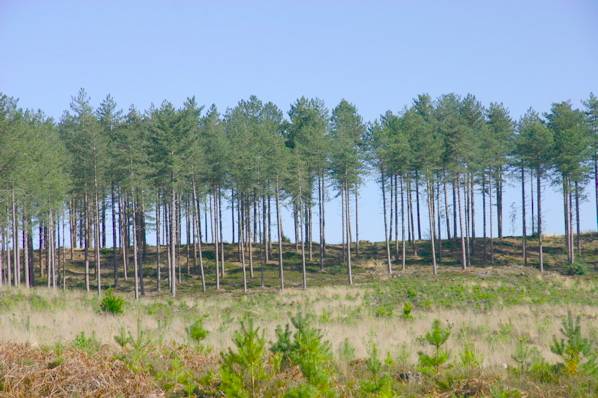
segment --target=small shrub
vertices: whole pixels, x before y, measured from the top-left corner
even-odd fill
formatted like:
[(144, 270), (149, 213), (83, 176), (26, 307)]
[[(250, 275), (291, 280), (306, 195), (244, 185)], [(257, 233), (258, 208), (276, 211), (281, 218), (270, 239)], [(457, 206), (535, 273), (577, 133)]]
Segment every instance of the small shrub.
[(233, 339), (236, 350), (229, 348), (228, 352), (221, 354), (223, 362), (220, 371), (222, 383), (221, 387), (225, 396), (236, 397), (260, 397), (263, 386), (263, 382), (267, 380), (269, 376), (266, 367), (266, 353), (265, 346), (266, 342), (262, 332), (258, 328), (254, 326), (252, 321), (249, 320), (245, 322), (241, 322), (241, 326), (240, 330), (236, 332)]
[(537, 361), (540, 356), (540, 352), (536, 348), (529, 345), (526, 339), (520, 338), (517, 342), (515, 349), (515, 351), (511, 357), (515, 361), (517, 365), (516, 371), (522, 374), (528, 371), (532, 364)]
[(73, 341), (72, 345), (76, 348), (89, 354), (93, 354), (99, 351), (101, 345), (95, 336), (93, 332), (91, 336), (87, 336), (83, 331), (77, 335)]
[(440, 320), (434, 320), (430, 331), (423, 336), (425, 341), (430, 345), (434, 347), (434, 352), (430, 355), (423, 352), (418, 352), (420, 370), (424, 373), (430, 374), (431, 373), (438, 374), (440, 369), (449, 359), (449, 353), (441, 348), (447, 341), (450, 335), (450, 329), (442, 327)]
[(567, 374), (571, 375), (575, 375), (581, 370), (586, 373), (591, 374), (598, 374), (598, 365), (596, 361), (595, 355), (592, 350), (592, 343), (589, 339), (582, 337), (581, 329), (580, 316), (574, 318), (572, 314), (568, 312), (567, 318), (562, 321), (561, 333), (566, 337), (559, 340), (553, 336), (553, 342), (551, 346), (551, 351), (560, 356), (563, 360), (562, 364)]
[(588, 271), (588, 267), (587, 264), (580, 260), (577, 260), (571, 264), (568, 264), (565, 273), (568, 275), (574, 276), (579, 275), (586, 275)]
[(481, 360), (478, 353), (476, 351), (474, 345), (470, 343), (466, 343), (463, 348), (463, 350), (460, 355), (460, 360), (461, 366), (467, 369), (479, 368), (481, 364)]
[(101, 300), (100, 307), (101, 312), (116, 315), (122, 314), (124, 312), (125, 302), (124, 298), (114, 295), (111, 289), (109, 289)]
[(413, 304), (410, 302), (408, 301), (404, 303), (402, 310), (402, 318), (405, 319), (413, 319), (412, 310), (413, 312)]
[(350, 362), (355, 359), (356, 354), (354, 346), (352, 345), (348, 339), (349, 338), (345, 338), (340, 344), (338, 349), (339, 357), (341, 360), (346, 362)]
[(392, 378), (388, 369), (392, 360), (388, 361), (388, 360), (383, 364), (379, 357), (377, 345), (371, 344), (369, 351), (369, 355), (366, 363), (366, 367), (369, 373), (368, 377), (360, 382), (360, 388), (362, 396), (366, 397), (387, 398), (395, 397)]
[(290, 326), (286, 325), (284, 329), (279, 327), (276, 331), (277, 337), (276, 342), (272, 345), (271, 350), (276, 353), (280, 353), (289, 363), (298, 366), (307, 383), (315, 387), (321, 396), (327, 396), (332, 394), (332, 356), (330, 343), (324, 340), (320, 331), (312, 326), (310, 320), (304, 316), (299, 314), (291, 318), (291, 323), (295, 331), (291, 332)]
[(201, 317), (196, 319), (193, 323), (186, 328), (186, 332), (189, 339), (194, 343), (198, 345), (202, 343), (204, 339), (208, 336), (208, 332), (204, 325), (204, 319), (205, 318)]
[(379, 318), (389, 318), (393, 316), (394, 315), (394, 311), (393, 306), (392, 306), (388, 304), (382, 304), (384, 305), (379, 305), (374, 308), (374, 315)]

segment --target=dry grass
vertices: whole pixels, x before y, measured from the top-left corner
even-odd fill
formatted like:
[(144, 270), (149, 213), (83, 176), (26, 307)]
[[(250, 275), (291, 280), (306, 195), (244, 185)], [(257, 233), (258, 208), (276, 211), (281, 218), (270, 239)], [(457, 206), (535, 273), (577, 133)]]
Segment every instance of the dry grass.
[(121, 361), (116, 360), (104, 349), (91, 357), (80, 351), (68, 349), (61, 353), (36, 349), (24, 344), (0, 344), (0, 372), (3, 376), (0, 396), (30, 398), (39, 397), (162, 397), (161, 390), (149, 376), (142, 373), (135, 373), (129, 370)]
[[(143, 299), (137, 304), (130, 304), (123, 316), (104, 315), (94, 310), (94, 296), (77, 292), (21, 291), (25, 297), (34, 294), (59, 303), (56, 307), (38, 309), (32, 308), (30, 299), (23, 299), (7, 311), (0, 312), (0, 342), (7, 344), (13, 343), (28, 344), (34, 347), (60, 342), (70, 342), (79, 333), (93, 334), (103, 344), (115, 346), (114, 336), (123, 328), (134, 332), (140, 327), (166, 340), (180, 343), (186, 341), (185, 329), (196, 316), (207, 315), (205, 325), (210, 333), (205, 343), (218, 352), (230, 347), (233, 333), (238, 328), (238, 320), (250, 315), (266, 333), (267, 339), (272, 339), (275, 326), (288, 322), (290, 316), (299, 311), (314, 314), (318, 325), (335, 350), (346, 340), (354, 347), (357, 357), (365, 357), (372, 342), (376, 343), (382, 353), (390, 352), (394, 356), (403, 346), (409, 348), (411, 361), (415, 361), (419, 345), (417, 338), (425, 333), (434, 319), (440, 319), (452, 326), (452, 335), (447, 347), (457, 356), (466, 341), (474, 344), (483, 361), (483, 367), (503, 366), (510, 362), (517, 340), (523, 337), (549, 358), (553, 355), (548, 350), (553, 335), (559, 335), (560, 320), (570, 311), (583, 317), (585, 330), (598, 331), (598, 306), (567, 304), (520, 305), (487, 310), (433, 308), (428, 310), (417, 310), (411, 320), (395, 316), (382, 319), (362, 310), (354, 319), (345, 315), (362, 309), (367, 287), (324, 287), (305, 291), (290, 289), (284, 292), (244, 296), (229, 293), (204, 297), (187, 296), (171, 303), (161, 300)], [(156, 311), (147, 311), (157, 302), (165, 304)], [(567, 278), (554, 275), (555, 280), (567, 283)], [(275, 302), (275, 306), (265, 304)]]

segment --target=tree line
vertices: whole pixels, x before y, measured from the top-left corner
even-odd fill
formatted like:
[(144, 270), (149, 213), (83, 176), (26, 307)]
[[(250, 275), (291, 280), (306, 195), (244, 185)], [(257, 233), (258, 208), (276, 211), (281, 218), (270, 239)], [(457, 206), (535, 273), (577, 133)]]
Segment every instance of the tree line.
[[(525, 265), (528, 260), (527, 239), (538, 239), (539, 270), (544, 270), (542, 242), (542, 185), (548, 182), (561, 187), (568, 263), (581, 251), (579, 202), (589, 193), (583, 191), (592, 177), (598, 188), (598, 98), (591, 94), (579, 110), (569, 102), (554, 103), (544, 115), (530, 109), (516, 122), (502, 103), (483, 104), (473, 95), (446, 94), (435, 99), (421, 94), (399, 113), (388, 111), (372, 122), (365, 123), (354, 105), (344, 99), (330, 111), (319, 98), (298, 98), (285, 115), (273, 102), (264, 102), (252, 95), (221, 114), (214, 105), (206, 108), (190, 97), (178, 108), (166, 101), (142, 112), (133, 106), (123, 112), (109, 94), (95, 110), (86, 92), (82, 88), (58, 122), (40, 112), (20, 108), (15, 98), (0, 94), (0, 284), (29, 287), (44, 282), (50, 287), (66, 286), (66, 257), (73, 261), (75, 248), (83, 251), (85, 290), (119, 285), (119, 278), (133, 278), (135, 297), (145, 293), (148, 232), (154, 231), (156, 242), (156, 286), (159, 291), (165, 281), (173, 297), (179, 281), (187, 275), (198, 275), (205, 292), (207, 272), (215, 276), (217, 290), (226, 276), (225, 251), (233, 252), (241, 266), (244, 289), (257, 272), (263, 287), (265, 265), (277, 262), (281, 290), (285, 288), (283, 242), (289, 240), (284, 230), (293, 230), (293, 242), (301, 260), (304, 289), (307, 285), (306, 263), (316, 261), (323, 270), (327, 254), (325, 202), (340, 196), (343, 258), (349, 285), (353, 282), (351, 258), (360, 255), (359, 221), (359, 189), (367, 175), (376, 174), (381, 190), (386, 266), (390, 274), (399, 266), (404, 270), (407, 252), (418, 255), (418, 241), (428, 239), (434, 274), (448, 245), (458, 243), (460, 265), (467, 268), (475, 251), (481, 249), (484, 261), (494, 262), (493, 231), (503, 238), (504, 183), (510, 178), (520, 182), (522, 258)], [(282, 226), (282, 207), (291, 209), (293, 226)], [(207, 269), (204, 245), (211, 244), (214, 269)], [(482, 200), (482, 231), (477, 224), (475, 213), (477, 200)], [(231, 238), (224, 236), (223, 219), (230, 216)], [(102, 281), (102, 265), (112, 270), (112, 281)], [(320, 236), (314, 237), (315, 222)], [(525, 214), (529, 202), (532, 215)]]

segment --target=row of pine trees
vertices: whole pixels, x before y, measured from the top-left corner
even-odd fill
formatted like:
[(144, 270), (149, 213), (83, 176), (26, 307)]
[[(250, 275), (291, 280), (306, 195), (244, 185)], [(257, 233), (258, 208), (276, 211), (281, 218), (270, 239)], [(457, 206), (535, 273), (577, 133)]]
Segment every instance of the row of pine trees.
[[(353, 282), (351, 259), (360, 254), (359, 221), (359, 187), (368, 175), (376, 175), (381, 187), (386, 266), (391, 274), (399, 264), (403, 270), (408, 253), (418, 254), (418, 241), (429, 238), (430, 256), (435, 274), (445, 246), (457, 242), (461, 267), (469, 266), (475, 250), (483, 250), (483, 261), (494, 262), (493, 231), (503, 238), (504, 183), (511, 178), (521, 186), (522, 260), (528, 262), (527, 239), (538, 239), (540, 271), (544, 269), (542, 249), (542, 186), (550, 182), (562, 191), (567, 260), (573, 263), (580, 244), (579, 202), (589, 194), (583, 190), (593, 178), (598, 188), (598, 98), (591, 94), (578, 110), (569, 102), (556, 103), (543, 115), (531, 109), (516, 122), (500, 102), (485, 106), (474, 96), (444, 95), (436, 99), (420, 94), (410, 106), (397, 113), (387, 112), (371, 123), (365, 123), (354, 105), (343, 100), (330, 112), (321, 100), (302, 97), (292, 104), (286, 116), (276, 105), (253, 96), (220, 114), (215, 106), (205, 108), (189, 97), (180, 109), (167, 102), (142, 112), (132, 106), (123, 112), (110, 95), (94, 110), (85, 91), (81, 89), (58, 122), (38, 111), (21, 109), (14, 98), (0, 94), (0, 285), (66, 287), (66, 262), (75, 259), (75, 249), (82, 249), (86, 290), (119, 285), (119, 279), (133, 278), (135, 297), (145, 293), (147, 280), (148, 233), (154, 233), (157, 249), (152, 270), (158, 291), (166, 283), (173, 297), (178, 283), (189, 274), (200, 276), (202, 290), (206, 291), (206, 274), (214, 276), (217, 290), (226, 276), (225, 253), (236, 256), (242, 268), (243, 288), (247, 291), (247, 280), (258, 272), (264, 285), (264, 264), (277, 263), (281, 290), (284, 286), (283, 242), (288, 240), (285, 231), (293, 231), (295, 248), (301, 256), (303, 287), (307, 287), (306, 263), (316, 261), (324, 269), (327, 255), (325, 203), (333, 196), (340, 199), (343, 257), (349, 284)], [(283, 207), (291, 210), (293, 225), (283, 225)], [(210, 244), (210, 269), (205, 266), (203, 245)], [(222, 219), (230, 218), (231, 238), (225, 236)], [(112, 280), (102, 281), (102, 266), (111, 270)], [(482, 230), (475, 212), (482, 200)], [(530, 202), (532, 214), (525, 214)]]

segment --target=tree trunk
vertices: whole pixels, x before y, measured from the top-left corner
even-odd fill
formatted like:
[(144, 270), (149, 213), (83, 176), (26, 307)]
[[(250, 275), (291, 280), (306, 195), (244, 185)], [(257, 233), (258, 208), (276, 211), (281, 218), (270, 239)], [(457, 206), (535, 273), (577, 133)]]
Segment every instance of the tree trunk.
[(216, 194), (216, 188), (217, 187), (213, 186), (212, 191), (212, 207), (211, 211), (212, 217), (212, 233), (214, 249), (215, 264), (216, 284), (216, 289), (219, 290), (220, 288), (220, 280), (219, 257), (219, 253), (218, 234), (217, 230), (218, 226), (218, 216)]
[(433, 268), (433, 274), (437, 276), (437, 267), (435, 245), (435, 223), (434, 204), (434, 200), (433, 181), (427, 181), (428, 203), (429, 220), (430, 236), (431, 249)]
[(115, 191), (114, 184), (112, 184), (111, 193), (111, 215), (112, 227), (111, 225), (112, 233), (112, 262), (113, 268), (114, 288), (118, 288), (118, 281), (117, 258), (117, 247), (116, 224), (116, 206)]
[(347, 242), (347, 261), (348, 271), (349, 285), (353, 284), (352, 268), (351, 259), (351, 243), (352, 239), (351, 232), (351, 216), (350, 211), (349, 188), (347, 184), (345, 186), (345, 190), (346, 220)]
[(537, 192), (537, 227), (538, 239), (539, 255), (539, 259), (540, 271), (544, 273), (543, 252), (542, 227), (541, 204), (541, 171), (537, 170), (536, 174)]
[[(132, 230), (133, 243), (132, 241), (133, 247), (133, 252), (134, 274), (134, 294), (136, 301), (139, 297), (139, 293), (140, 287), (139, 278), (138, 255), (138, 242), (137, 225), (136, 206), (136, 202), (133, 198), (133, 211), (132, 224), (133, 232)], [(134, 194), (132, 196), (134, 199)]]
[(526, 207), (525, 184), (525, 171), (524, 167), (521, 167), (521, 187), (522, 209), (522, 254), (524, 266), (527, 266), (527, 241), (526, 220)]
[(176, 216), (176, 194), (174, 186), (174, 181), (172, 181), (171, 194), (171, 198), (170, 223), (170, 233), (171, 237), (170, 239), (171, 263), (169, 279), (171, 293), (174, 298), (176, 295), (176, 239), (176, 225), (175, 220)]
[[(305, 246), (305, 238), (303, 232), (303, 227), (304, 223), (302, 221), (300, 226), (301, 246), (302, 268), (302, 288), (305, 289), (307, 288), (306, 265)], [(299, 207), (299, 219), (303, 221), (303, 210), (304, 206), (301, 192), (301, 188), (299, 188), (299, 196), (300, 200)]]
[(574, 184), (575, 194), (575, 206), (576, 228), (576, 244), (577, 254), (581, 256), (581, 239), (580, 220), (579, 197), (579, 190), (578, 183), (576, 180)]
[(85, 211), (84, 215), (85, 221), (84, 236), (85, 234), (84, 241), (84, 251), (85, 273), (85, 279), (86, 291), (89, 292), (90, 288), (89, 263), (89, 244), (90, 238), (89, 229), (90, 225), (89, 220), (89, 204), (87, 192), (85, 192), (84, 203)]
[(497, 214), (497, 218), (498, 238), (501, 239), (503, 238), (503, 206), (502, 183), (503, 185), (502, 176), (502, 170), (503, 169), (499, 168), (497, 176), (496, 189), (496, 196)]
[(359, 193), (357, 187), (355, 189), (355, 227), (356, 247), (356, 255), (358, 258), (360, 253), (359, 240), (359, 226), (358, 205), (358, 199)]
[(387, 270), (389, 274), (392, 274), (392, 266), (390, 252), (390, 246), (388, 236), (387, 209), (386, 202), (386, 198), (385, 177), (383, 169), (381, 165), (380, 169), (381, 173), (381, 184), (383, 203), (384, 230), (386, 251), (387, 257)]
[[(279, 194), (280, 189), (279, 186), (279, 180), (277, 175), (276, 180), (275, 202), (276, 206), (277, 229), (278, 239), (278, 255), (280, 287), (281, 290), (284, 290), (284, 276), (283, 259), (282, 236), (282, 224), (280, 211)], [(320, 251), (321, 267), (322, 265), (322, 260), (323, 256), (322, 251), (322, 238), (320, 240)], [(322, 218), (321, 207), (320, 209), (320, 226)], [(321, 230), (320, 232), (320, 237), (322, 237)]]
[(466, 248), (464, 232), (463, 216), (461, 203), (460, 182), (460, 177), (458, 174), (453, 185), (456, 187), (458, 213), (459, 223), (459, 228), (461, 239), (461, 255), (462, 269), (467, 269)]
[(160, 194), (159, 191), (156, 195), (156, 207), (155, 211), (156, 221), (156, 268), (157, 276), (156, 274), (157, 291), (160, 292), (161, 290), (161, 266), (160, 262), (161, 252), (161, 218), (160, 210), (161, 206), (160, 201)]
[(417, 170), (415, 172), (415, 182), (416, 202), (417, 222), (418, 240), (422, 241), (421, 235), (421, 231), (420, 210), (419, 189), (419, 174)]
[[(324, 239), (323, 216), (323, 201), (322, 176), (318, 174), (318, 204), (319, 226), (319, 258), (320, 270), (324, 270)], [(278, 206), (277, 211), (278, 213)]]
[[(404, 208), (405, 210), (404, 201), (404, 180), (401, 174), (400, 183), (401, 207), (401, 233), (402, 253), (401, 257), (403, 273), (406, 269), (406, 254), (405, 231), (405, 215)], [(397, 184), (395, 179), (395, 190)], [(395, 201), (397, 196), (395, 195)]]

